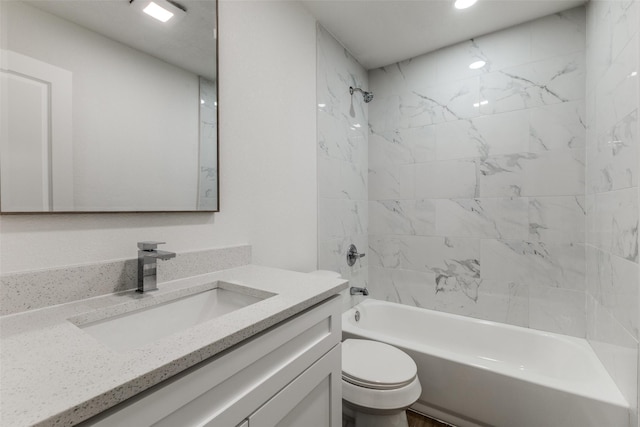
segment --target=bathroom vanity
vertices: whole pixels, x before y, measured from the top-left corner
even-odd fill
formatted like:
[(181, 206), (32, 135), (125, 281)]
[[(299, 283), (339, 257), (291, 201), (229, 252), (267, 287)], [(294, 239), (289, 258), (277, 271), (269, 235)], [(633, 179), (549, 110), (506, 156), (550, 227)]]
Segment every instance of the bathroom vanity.
[[(337, 293), (346, 288), (346, 281), (256, 266), (245, 266), (161, 284), (158, 291), (141, 295), (131, 291), (66, 304), (0, 318), (2, 378), (0, 384), (1, 412), (0, 424), (15, 426), (46, 425), (120, 426), (124, 425), (252, 427), (310, 425), (341, 426), (340, 323), (341, 305)], [(126, 338), (142, 323), (164, 329), (181, 322), (187, 322), (174, 331), (146, 339), (144, 333), (131, 340)]]

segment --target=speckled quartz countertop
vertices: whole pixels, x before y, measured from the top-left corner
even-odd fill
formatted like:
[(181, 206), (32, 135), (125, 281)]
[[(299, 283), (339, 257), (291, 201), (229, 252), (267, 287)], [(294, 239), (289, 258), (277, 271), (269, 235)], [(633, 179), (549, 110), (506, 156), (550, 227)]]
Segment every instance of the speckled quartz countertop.
[[(249, 265), (160, 284), (158, 291), (144, 294), (129, 291), (6, 316), (0, 318), (0, 426), (70, 426), (89, 418), (198, 363), (336, 294), (346, 288), (347, 281), (270, 268)], [(254, 289), (259, 293), (272, 293), (277, 295), (129, 351), (117, 351), (95, 339), (76, 325), (130, 311), (176, 297), (190, 294), (215, 281), (223, 281)]]

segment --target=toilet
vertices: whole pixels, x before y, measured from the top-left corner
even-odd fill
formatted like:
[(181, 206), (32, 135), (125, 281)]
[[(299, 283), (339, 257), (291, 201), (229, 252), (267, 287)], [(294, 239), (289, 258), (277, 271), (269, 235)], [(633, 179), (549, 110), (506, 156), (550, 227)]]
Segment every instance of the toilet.
[(390, 345), (370, 340), (354, 339), (347, 339), (342, 344), (342, 375), (343, 409), (345, 414), (355, 419), (355, 427), (408, 427), (406, 409), (417, 401), (421, 393), (421, 387), (417, 374), (417, 367), (412, 358), (402, 351)]
[[(402, 351), (390, 345), (376, 341), (359, 339), (348, 339), (342, 342), (342, 374), (343, 414), (355, 420), (355, 427), (408, 427), (406, 409), (417, 401), (422, 391), (417, 374), (417, 366), (411, 357)], [(341, 278), (340, 273), (324, 270), (319, 270), (309, 273), (315, 275), (334, 278)]]

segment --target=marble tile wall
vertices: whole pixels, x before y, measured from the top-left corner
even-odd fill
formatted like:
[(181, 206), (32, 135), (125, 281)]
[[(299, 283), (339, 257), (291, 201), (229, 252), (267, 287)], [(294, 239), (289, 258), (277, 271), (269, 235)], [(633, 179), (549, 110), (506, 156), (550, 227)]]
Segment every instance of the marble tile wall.
[[(347, 266), (346, 257), (348, 246), (354, 243), (360, 252), (368, 252), (368, 178), (367, 174), (368, 154), (368, 106), (358, 92), (350, 96), (349, 87), (360, 87), (367, 91), (368, 86), (367, 71), (319, 24), (317, 30), (317, 125), (319, 201), (318, 224), (318, 268), (340, 272), (349, 281), (351, 286), (365, 287), (368, 282), (368, 253), (351, 267)], [(356, 304), (360, 297), (350, 297), (346, 290), (344, 296), (345, 308)]]
[(199, 170), (198, 177), (198, 186), (197, 209), (202, 210), (218, 210), (218, 155), (217, 94), (217, 89), (216, 82), (211, 81), (201, 76), (199, 78), (200, 91), (199, 144), (198, 166)]
[(640, 270), (638, 264), (638, 169), (639, 163), (638, 150), (640, 142), (638, 123), (639, 92), (640, 28), (640, 4), (639, 0), (619, 1), (597, 1), (590, 1), (587, 11), (587, 83), (586, 194), (585, 202), (587, 215), (586, 230), (587, 338), (603, 363), (633, 408), (631, 425), (638, 426), (638, 363)]
[[(369, 72), (369, 83), (376, 97), (369, 105), (369, 284), (374, 297), (443, 311), (584, 337), (585, 333), (585, 219), (588, 205), (585, 195), (585, 8), (577, 8), (475, 39)], [(629, 254), (633, 247), (609, 234), (601, 238)], [(487, 63), (482, 69), (471, 70), (468, 65), (481, 59)], [(609, 213), (603, 212), (599, 221), (607, 222)]]

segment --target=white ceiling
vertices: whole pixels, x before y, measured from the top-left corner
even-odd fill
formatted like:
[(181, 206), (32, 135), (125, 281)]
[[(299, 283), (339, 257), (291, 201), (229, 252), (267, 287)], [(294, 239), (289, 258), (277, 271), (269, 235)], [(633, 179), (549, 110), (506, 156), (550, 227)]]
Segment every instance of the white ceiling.
[[(453, 7), (454, 0), (300, 0), (329, 32), (333, 34), (367, 70), (387, 65), (482, 35), (583, 4), (587, 0), (479, 0), (477, 4), (467, 10), (458, 10)], [(188, 13), (174, 28), (168, 29), (140, 13), (133, 13), (128, 0), (23, 0), (28, 3), (138, 49), (214, 80), (216, 51), (212, 30), (215, 26), (215, 0), (180, 0), (188, 9)]]
[(302, 0), (309, 10), (324, 27), (337, 38), (358, 61), (362, 65), (367, 69), (381, 67), (447, 46), (544, 16), (584, 4), (587, 0), (481, 0), (469, 9), (458, 10), (453, 7), (454, 0)]

